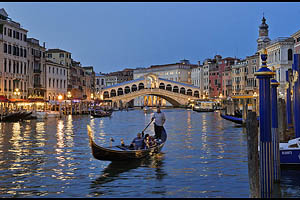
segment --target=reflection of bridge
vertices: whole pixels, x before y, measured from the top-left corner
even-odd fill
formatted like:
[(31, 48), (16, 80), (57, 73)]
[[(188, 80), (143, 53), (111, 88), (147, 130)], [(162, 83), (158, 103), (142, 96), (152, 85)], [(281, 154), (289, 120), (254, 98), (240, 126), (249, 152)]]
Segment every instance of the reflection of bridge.
[(124, 105), (135, 98), (141, 96), (148, 95), (152, 95), (160, 97), (166, 100), (170, 103), (175, 106), (183, 105), (187, 105), (188, 101), (194, 99), (199, 99), (200, 95), (200, 89), (195, 86), (187, 84), (159, 78), (154, 74), (148, 74), (144, 76), (144, 77), (130, 81), (125, 82), (107, 87), (103, 89), (100, 95), (106, 100), (112, 100), (113, 104), (115, 101), (119, 106), (120, 104)]

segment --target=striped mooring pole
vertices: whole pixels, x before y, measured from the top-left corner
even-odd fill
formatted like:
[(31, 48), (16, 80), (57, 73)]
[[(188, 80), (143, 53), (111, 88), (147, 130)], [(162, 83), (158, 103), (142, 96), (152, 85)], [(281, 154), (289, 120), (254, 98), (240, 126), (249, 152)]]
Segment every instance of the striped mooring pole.
[(277, 88), (279, 84), (279, 83), (274, 77), (271, 81), (271, 85), (272, 103), (272, 130), (271, 128), (272, 136), (273, 151), (274, 177), (274, 182), (279, 182), (280, 180), (280, 160), (279, 141), (278, 122), (277, 95)]
[(291, 101), (291, 81), (289, 75), (289, 71), (286, 71), (286, 79), (287, 83), (286, 92), (286, 103), (287, 119), (287, 128), (290, 129), (291, 129), (293, 125), (292, 124), (292, 118)]
[(266, 64), (267, 62), (267, 51), (265, 50), (261, 55), (262, 65), (260, 69), (255, 72), (255, 76), (259, 79), (259, 111), (260, 141), (260, 146), (259, 144), (260, 150), (259, 154), (260, 164), (260, 186), (261, 198), (271, 198), (272, 195), (274, 177), (273, 158), (273, 151), (271, 129), (271, 107), (270, 100), (271, 102), (270, 93), (270, 80), (275, 73), (269, 69)]
[(300, 137), (300, 79), (299, 75), (300, 71), (300, 54), (294, 54), (294, 63), (292, 67), (294, 76), (294, 92), (293, 97), (294, 119), (295, 124), (294, 125), (295, 135), (296, 139), (298, 137)]

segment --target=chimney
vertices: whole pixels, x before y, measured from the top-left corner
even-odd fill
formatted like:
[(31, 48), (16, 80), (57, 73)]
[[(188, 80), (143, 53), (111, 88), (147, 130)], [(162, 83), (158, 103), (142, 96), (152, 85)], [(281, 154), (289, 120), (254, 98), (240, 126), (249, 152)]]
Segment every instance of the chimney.
[(45, 49), (45, 42), (43, 42), (43, 46)]

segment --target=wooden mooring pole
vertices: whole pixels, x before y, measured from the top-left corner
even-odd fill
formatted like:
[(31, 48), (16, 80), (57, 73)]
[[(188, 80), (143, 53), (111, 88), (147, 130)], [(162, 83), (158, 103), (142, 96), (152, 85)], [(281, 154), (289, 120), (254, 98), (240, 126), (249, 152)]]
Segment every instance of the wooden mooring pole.
[(247, 116), (246, 123), (247, 140), (248, 160), (248, 171), (250, 190), (250, 198), (260, 198), (259, 174), (259, 167), (258, 146), (258, 124), (256, 112), (249, 112)]
[(260, 69), (255, 72), (255, 76), (259, 79), (259, 111), (260, 141), (259, 147), (260, 149), (259, 155), (260, 163), (260, 186), (261, 198), (271, 198), (273, 189), (274, 170), (273, 165), (273, 151), (271, 129), (271, 107), (270, 100), (271, 102), (270, 93), (270, 80), (275, 73), (270, 70), (266, 65), (267, 61), (267, 51), (265, 50), (261, 55), (262, 65)]
[(274, 174), (274, 182), (279, 182), (280, 180), (280, 160), (279, 141), (278, 122), (277, 95), (277, 88), (279, 84), (279, 83), (276, 79), (272, 79), (271, 81), (272, 99), (272, 128), (271, 130), (272, 134), (273, 154)]

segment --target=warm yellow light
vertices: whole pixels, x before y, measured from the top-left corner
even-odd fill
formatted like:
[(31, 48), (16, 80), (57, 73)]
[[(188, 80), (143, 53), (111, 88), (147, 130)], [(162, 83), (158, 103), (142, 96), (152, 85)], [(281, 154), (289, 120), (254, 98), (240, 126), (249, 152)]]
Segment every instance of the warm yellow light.
[(58, 97), (58, 100), (62, 100), (63, 98), (62, 94), (61, 96), (60, 94)]

